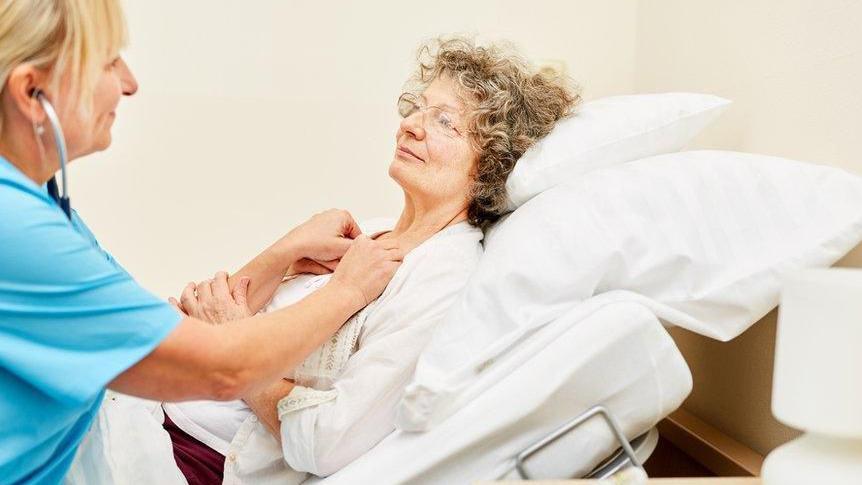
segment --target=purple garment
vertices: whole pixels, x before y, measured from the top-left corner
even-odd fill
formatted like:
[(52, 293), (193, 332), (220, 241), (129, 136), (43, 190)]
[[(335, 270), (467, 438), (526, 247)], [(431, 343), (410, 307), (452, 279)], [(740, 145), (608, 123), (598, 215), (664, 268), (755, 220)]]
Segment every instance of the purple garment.
[(171, 438), (175, 460), (178, 467), (190, 485), (217, 485), (223, 483), (225, 457), (216, 451), (191, 436), (181, 429), (165, 414), (164, 428), (169, 434)]

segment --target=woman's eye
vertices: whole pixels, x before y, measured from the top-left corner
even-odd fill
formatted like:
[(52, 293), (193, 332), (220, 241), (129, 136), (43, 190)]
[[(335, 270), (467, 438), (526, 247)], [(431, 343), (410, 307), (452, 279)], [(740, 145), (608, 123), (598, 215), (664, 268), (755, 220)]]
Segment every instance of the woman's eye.
[(445, 114), (441, 113), (442, 114), (438, 117), (438, 121), (441, 126), (447, 129), (454, 129), (454, 124), (450, 118)]
[(404, 118), (409, 117), (415, 113), (418, 109), (416, 105), (407, 101), (404, 101), (399, 104), (399, 114)]

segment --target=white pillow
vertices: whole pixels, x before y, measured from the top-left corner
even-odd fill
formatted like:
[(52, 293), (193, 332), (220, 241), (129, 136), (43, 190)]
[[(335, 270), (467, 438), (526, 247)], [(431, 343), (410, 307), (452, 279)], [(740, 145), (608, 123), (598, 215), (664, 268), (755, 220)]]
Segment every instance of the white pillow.
[(430, 416), (441, 419), (440, 407), (476, 378), (483, 368), (536, 329), (552, 321), (573, 306), (597, 294), (610, 291), (619, 299), (637, 300), (651, 308), (663, 320), (720, 340), (732, 339), (777, 305), (782, 276), (801, 267), (830, 266), (862, 240), (862, 179), (838, 169), (765, 156), (721, 151), (697, 151), (662, 155), (596, 171), (542, 193), (514, 212), (487, 234), (485, 252), (476, 272), (420, 357), (413, 381), (408, 387), (401, 405), (407, 418), (398, 423), (402, 429), (421, 430), (433, 425)]
[(664, 93), (608, 97), (585, 103), (574, 116), (559, 122), (550, 134), (527, 151), (517, 163), (507, 182), (510, 209), (514, 209), (536, 195), (562, 182), (589, 171), (654, 155), (678, 151), (682, 149), (726, 108), (730, 101), (713, 95), (682, 93)]

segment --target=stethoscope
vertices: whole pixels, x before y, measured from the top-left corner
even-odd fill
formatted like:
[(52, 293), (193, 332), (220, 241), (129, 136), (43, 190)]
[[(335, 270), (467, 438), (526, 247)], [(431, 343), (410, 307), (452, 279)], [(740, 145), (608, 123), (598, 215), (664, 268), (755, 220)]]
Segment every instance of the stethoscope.
[(48, 194), (55, 200), (69, 220), (71, 221), (71, 206), (68, 191), (68, 186), (66, 166), (68, 161), (65, 140), (59, 118), (53, 106), (42, 91), (37, 89), (33, 94), (40, 103), (45, 112), (51, 127), (60, 165), (62, 185), (62, 195), (59, 190), (55, 175), (47, 183)]

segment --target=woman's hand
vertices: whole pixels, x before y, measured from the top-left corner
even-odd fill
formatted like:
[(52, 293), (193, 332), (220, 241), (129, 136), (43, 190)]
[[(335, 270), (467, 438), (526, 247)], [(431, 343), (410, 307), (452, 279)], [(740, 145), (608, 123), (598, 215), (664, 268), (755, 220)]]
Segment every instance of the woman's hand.
[(213, 280), (204, 281), (198, 284), (189, 283), (183, 291), (180, 302), (177, 302), (174, 298), (169, 299), (170, 303), (189, 316), (212, 323), (220, 324), (249, 317), (253, 315), (247, 303), (247, 293), (250, 279), (246, 277), (242, 278), (231, 293), (226, 272), (217, 272)]
[(388, 239), (379, 241), (370, 239), (367, 235), (360, 235), (353, 242), (351, 246), (339, 263), (329, 284), (337, 284), (350, 289), (364, 302), (363, 307), (367, 305), (381, 294), (394, 275), (405, 255), (396, 239)]
[(277, 245), (284, 248), (289, 248), (296, 260), (308, 259), (323, 264), (327, 262), (335, 262), (344, 255), (351, 245), (353, 239), (361, 234), (359, 227), (348, 211), (332, 209), (315, 215), (299, 226), (290, 231)]

